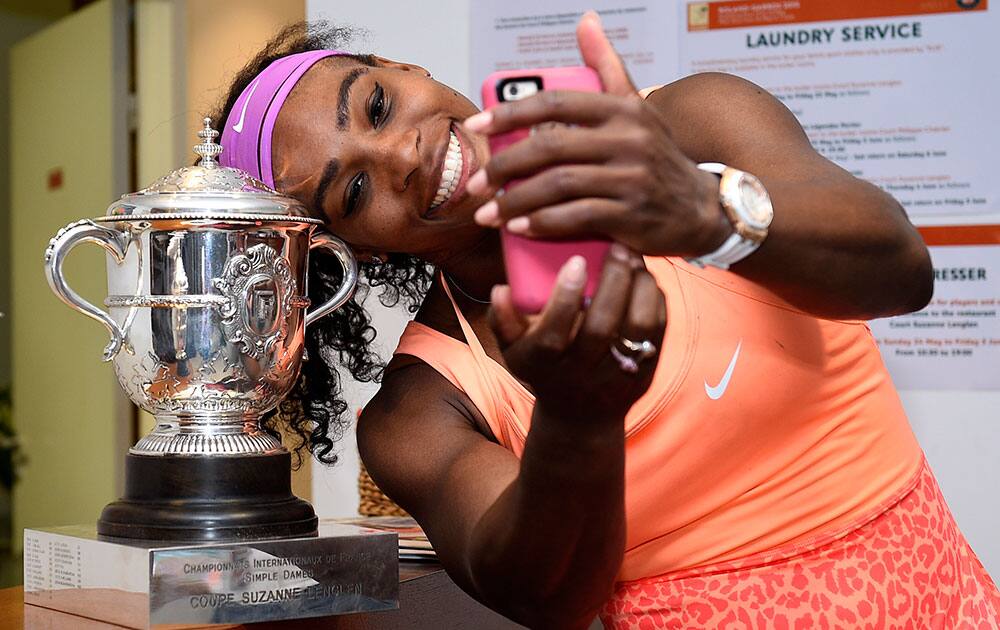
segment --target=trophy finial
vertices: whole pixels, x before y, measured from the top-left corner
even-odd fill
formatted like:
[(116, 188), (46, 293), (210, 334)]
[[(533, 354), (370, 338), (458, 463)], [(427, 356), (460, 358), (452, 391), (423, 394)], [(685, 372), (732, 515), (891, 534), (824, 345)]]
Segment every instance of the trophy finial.
[(202, 142), (194, 146), (194, 152), (201, 157), (198, 166), (209, 168), (215, 168), (218, 164), (215, 158), (222, 153), (223, 147), (215, 142), (215, 138), (220, 134), (211, 127), (211, 118), (206, 117), (203, 119), (204, 127), (197, 134), (202, 140)]

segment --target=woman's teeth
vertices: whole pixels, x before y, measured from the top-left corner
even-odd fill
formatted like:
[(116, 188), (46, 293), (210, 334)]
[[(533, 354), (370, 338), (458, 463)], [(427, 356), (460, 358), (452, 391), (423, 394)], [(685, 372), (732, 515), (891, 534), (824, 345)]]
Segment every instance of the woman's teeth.
[(454, 132), (450, 131), (449, 145), (447, 151), (444, 162), (444, 166), (436, 195), (430, 207), (433, 209), (439, 206), (448, 200), (455, 190), (460, 179), (462, 167), (462, 154), (458, 138)]

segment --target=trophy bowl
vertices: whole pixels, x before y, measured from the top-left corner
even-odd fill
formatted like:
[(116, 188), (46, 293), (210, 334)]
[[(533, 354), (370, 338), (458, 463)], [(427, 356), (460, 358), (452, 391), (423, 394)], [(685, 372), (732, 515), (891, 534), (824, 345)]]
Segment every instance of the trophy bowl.
[[(118, 383), (133, 403), (155, 416), (156, 428), (132, 447), (127, 458), (125, 498), (106, 507), (97, 529), (106, 536), (153, 539), (209, 539), (280, 536), (315, 531), (316, 519), (311, 506), (290, 494), (290, 456), (279, 440), (260, 428), (260, 416), (276, 407), (294, 385), (302, 362), (305, 326), (343, 305), (352, 295), (357, 279), (357, 265), (348, 247), (332, 235), (313, 232), (322, 221), (308, 217), (304, 207), (242, 171), (220, 166), (215, 158), (222, 152), (208, 118), (195, 151), (201, 158), (197, 165), (178, 169), (138, 192), (124, 195), (101, 217), (72, 223), (58, 232), (45, 251), (45, 272), (51, 288), (68, 306), (104, 324), (112, 337), (102, 357), (113, 364)], [(105, 312), (80, 297), (66, 284), (62, 270), (66, 255), (81, 242), (96, 242), (107, 251), (108, 293)], [(306, 284), (309, 251), (318, 248), (333, 254), (343, 268), (341, 287), (327, 302), (309, 311)]]

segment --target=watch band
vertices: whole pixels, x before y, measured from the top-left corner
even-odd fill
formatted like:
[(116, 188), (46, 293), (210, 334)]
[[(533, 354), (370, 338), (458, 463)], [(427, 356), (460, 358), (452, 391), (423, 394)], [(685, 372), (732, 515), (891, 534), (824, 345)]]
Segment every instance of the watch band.
[(758, 243), (745, 238), (734, 231), (719, 248), (708, 254), (690, 260), (688, 261), (700, 267), (711, 266), (726, 270), (732, 265), (748, 256), (759, 247)]

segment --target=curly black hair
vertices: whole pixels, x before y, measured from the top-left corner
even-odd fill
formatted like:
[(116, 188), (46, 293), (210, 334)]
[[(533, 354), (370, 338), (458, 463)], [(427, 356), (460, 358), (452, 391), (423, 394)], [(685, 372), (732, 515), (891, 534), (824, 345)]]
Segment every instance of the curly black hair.
[[(389, 307), (403, 303), (411, 314), (417, 311), (433, 279), (432, 267), (411, 255), (390, 253), (385, 262), (360, 262), (359, 267), (359, 285), (354, 297), (339, 309), (311, 324), (305, 333), (306, 352), (299, 378), (293, 390), (277, 409), (267, 414), (262, 422), (262, 428), (278, 438), (283, 424), (295, 441), (291, 449), (296, 455), (296, 466), (301, 464), (302, 450), (306, 449), (323, 463), (332, 464), (337, 461), (334, 445), (354, 420), (342, 393), (341, 376), (336, 365), (344, 366), (358, 382), (380, 381), (386, 364), (371, 346), (377, 334), (363, 305), (371, 287), (381, 287), (380, 302)], [(225, 121), (235, 102), (246, 86), (271, 63), (281, 57), (310, 50), (343, 49), (359, 32), (349, 27), (333, 26), (325, 22), (303, 23), (286, 26), (236, 75), (222, 104), (211, 117), (216, 121)], [(314, 304), (322, 304), (336, 292), (342, 277), (340, 265), (334, 256), (315, 250), (311, 253), (308, 274), (308, 296)], [(376, 66), (379, 60), (368, 54), (350, 54), (345, 56), (365, 65)]]

